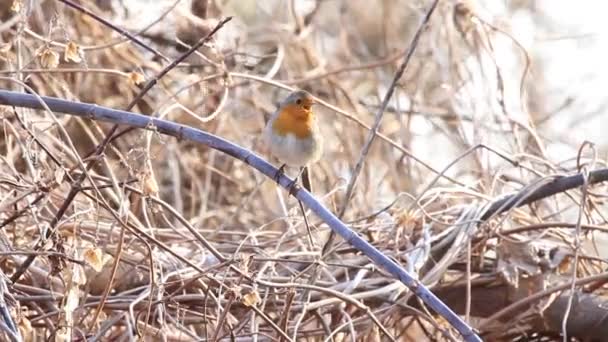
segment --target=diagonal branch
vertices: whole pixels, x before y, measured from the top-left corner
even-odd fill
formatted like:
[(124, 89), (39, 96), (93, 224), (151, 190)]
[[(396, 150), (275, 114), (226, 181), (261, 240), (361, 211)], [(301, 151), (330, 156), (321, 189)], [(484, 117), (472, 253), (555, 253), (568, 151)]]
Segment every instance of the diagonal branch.
[[(342, 218), (346, 212), (354, 190), (355, 185), (369, 151), (373, 142), (378, 134), (378, 130), (386, 109), (391, 99), (398, 81), (404, 73), (418, 45), (419, 40), (425, 28), (427, 27), (431, 17), (437, 5), (438, 0), (434, 0), (423, 18), (408, 47), (403, 61), (398, 68), (379, 108), (375, 116), (375, 120), (369, 132), (366, 143), (363, 147), (348, 184), (344, 201), (340, 210), (338, 217)], [(329, 236), (327, 241), (324, 246), (322, 252), (322, 257), (331, 252), (331, 248), (336, 234), (332, 231)]]
[[(103, 140), (88, 157), (93, 156), (84, 168), (83, 174), (77, 179), (72, 182), (69, 192), (50, 223), (49, 229), (46, 230), (45, 236), (40, 239), (35, 248), (39, 250), (45, 241), (53, 236), (55, 231), (55, 227), (64, 215), (81, 189), (82, 184), (88, 175), (88, 171), (92, 169), (98, 159), (112, 140), (114, 134), (118, 128), (118, 123), (112, 127)], [(157, 82), (171, 70), (205, 43), (211, 39), (214, 34), (233, 18), (227, 17), (218, 23), (215, 28), (202, 38), (191, 48), (163, 69), (158, 75), (148, 82), (127, 107), (128, 110), (132, 109)], [(14, 283), (25, 273), (31, 264), (35, 261), (36, 255), (32, 254), (23, 262), (12, 276), (10, 280)], [(96, 20), (101, 20), (106, 23), (101, 17), (94, 16)], [(70, 1), (62, 1), (69, 5), (73, 5)], [(92, 12), (85, 11), (83, 12), (93, 16)], [(77, 7), (75, 7), (80, 10), (84, 10)], [(96, 186), (92, 181), (94, 188)]]
[[(51, 110), (86, 118), (152, 130), (181, 139), (195, 141), (222, 152), (242, 161), (251, 166), (271, 179), (275, 177), (278, 170), (269, 163), (250, 151), (224, 139), (203, 131), (183, 125), (138, 114), (84, 103), (77, 103), (50, 97), (40, 97)], [(459, 332), (465, 341), (482, 341), (465, 322), (448, 307), (437, 298), (431, 291), (399, 265), (350, 229), (337, 217), (315, 199), (309, 192), (302, 189), (295, 189), (294, 196), (305, 204), (347, 242), (367, 256), (377, 265), (405, 284), (411, 291), (427, 305), (444, 318)], [(0, 104), (39, 109), (43, 108), (43, 104), (33, 95), (19, 93), (10, 91), (0, 90)], [(288, 189), (293, 181), (282, 174), (277, 181), (284, 189)]]
[[(514, 208), (530, 204), (545, 198), (582, 186), (585, 182), (584, 174), (578, 174), (570, 176), (560, 176), (530, 192), (525, 189), (513, 194), (507, 195), (500, 199), (493, 202), (481, 218), (484, 222), (496, 215), (506, 212)], [(588, 184), (594, 184), (606, 181), (608, 180), (608, 169), (597, 169), (589, 172), (588, 179)]]

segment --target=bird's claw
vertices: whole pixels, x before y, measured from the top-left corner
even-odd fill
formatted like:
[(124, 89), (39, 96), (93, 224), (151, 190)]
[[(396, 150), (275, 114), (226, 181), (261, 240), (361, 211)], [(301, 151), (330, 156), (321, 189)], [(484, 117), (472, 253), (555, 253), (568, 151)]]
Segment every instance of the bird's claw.
[(276, 183), (279, 183), (280, 176), (283, 175), (284, 175), (284, 171), (286, 166), (286, 164), (282, 164), (277, 171), (274, 176), (274, 179)]
[(295, 196), (295, 194), (299, 189), (299, 187), (297, 183), (297, 179), (295, 179), (290, 185), (288, 189), (288, 191), (291, 196)]
[[(299, 189), (298, 183), (297, 185), (299, 174), (291, 183), (287, 189), (289, 193), (291, 196), (295, 196), (295, 194)], [(285, 174), (284, 171), (286, 167), (286, 164), (282, 164), (277, 171), (274, 176), (275, 183), (279, 183), (280, 177)]]

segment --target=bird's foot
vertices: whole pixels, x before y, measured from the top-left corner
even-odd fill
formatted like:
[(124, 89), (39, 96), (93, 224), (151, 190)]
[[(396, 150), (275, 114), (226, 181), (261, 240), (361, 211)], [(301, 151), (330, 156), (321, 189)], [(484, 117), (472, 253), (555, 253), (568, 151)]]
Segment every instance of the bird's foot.
[(298, 179), (297, 178), (289, 185), (288, 189), (289, 195), (294, 196), (295, 196), (295, 194), (299, 189), (299, 187), (297, 183)]
[(290, 185), (288, 189), (289, 193), (291, 196), (295, 196), (295, 192), (300, 189), (297, 183), (298, 181), (298, 179), (300, 179), (305, 169), (305, 167), (301, 167), (299, 172), (292, 183)]
[(286, 166), (286, 164), (282, 164), (277, 171), (274, 176), (274, 179), (276, 183), (279, 183), (280, 176), (286, 174), (284, 173)]

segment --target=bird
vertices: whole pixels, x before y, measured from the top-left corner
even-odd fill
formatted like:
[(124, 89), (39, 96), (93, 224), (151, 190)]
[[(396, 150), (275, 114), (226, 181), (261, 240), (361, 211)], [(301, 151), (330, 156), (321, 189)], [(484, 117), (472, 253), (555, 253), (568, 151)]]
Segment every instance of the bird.
[(297, 167), (301, 170), (289, 189), (291, 194), (300, 175), (302, 176), (302, 185), (311, 193), (312, 189), (308, 167), (321, 159), (323, 148), (323, 138), (315, 114), (311, 108), (316, 102), (311, 94), (303, 90), (294, 90), (284, 100), (280, 102), (277, 109), (270, 117), (263, 132), (264, 138), (271, 154), (283, 164), (275, 176), (275, 181), (284, 171), (286, 166)]

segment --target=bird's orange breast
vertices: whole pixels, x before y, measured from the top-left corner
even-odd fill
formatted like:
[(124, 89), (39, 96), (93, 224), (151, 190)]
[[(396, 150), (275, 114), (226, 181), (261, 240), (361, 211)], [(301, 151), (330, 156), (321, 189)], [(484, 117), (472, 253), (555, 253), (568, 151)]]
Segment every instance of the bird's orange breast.
[(314, 116), (312, 111), (303, 109), (301, 106), (293, 105), (288, 105), (284, 107), (275, 120), (272, 126), (274, 132), (279, 135), (284, 136), (290, 133), (294, 134), (296, 137), (304, 139), (309, 137), (313, 134)]

